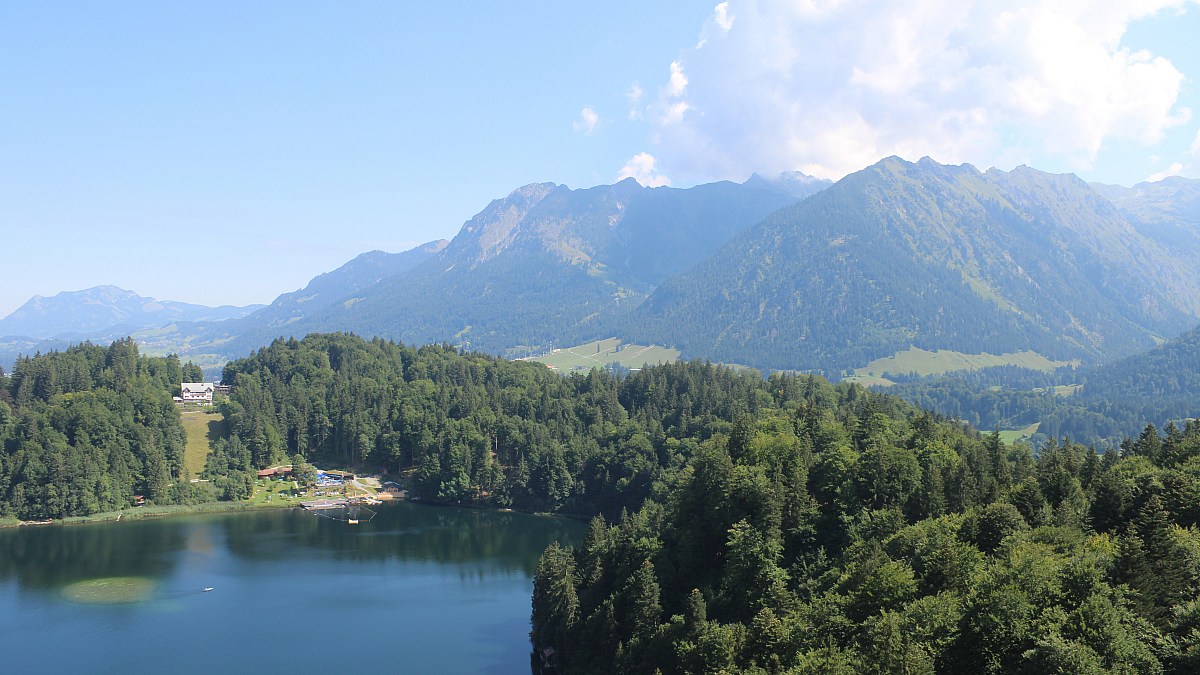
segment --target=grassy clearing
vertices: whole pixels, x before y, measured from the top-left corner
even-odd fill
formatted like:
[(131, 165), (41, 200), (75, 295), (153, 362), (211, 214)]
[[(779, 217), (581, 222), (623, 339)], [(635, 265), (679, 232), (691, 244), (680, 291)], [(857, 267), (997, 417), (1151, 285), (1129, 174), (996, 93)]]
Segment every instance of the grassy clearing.
[(647, 364), (651, 365), (677, 361), (680, 355), (679, 351), (662, 347), (631, 344), (623, 344), (619, 339), (609, 338), (572, 347), (553, 350), (550, 354), (526, 359), (544, 364), (560, 372), (585, 371), (595, 367), (600, 368), (614, 362), (631, 369), (639, 368)]
[(947, 350), (929, 351), (914, 347), (888, 357), (877, 359), (853, 371), (856, 376), (881, 376), (887, 373), (901, 374), (916, 373), (923, 376), (943, 374), (951, 371), (974, 370), (996, 366), (1011, 365), (1029, 369), (1050, 372), (1062, 366), (1072, 365), (1072, 362), (1050, 360), (1040, 354), (1030, 351), (994, 355), (986, 353), (978, 354), (968, 354)]
[(370, 487), (364, 486), (361, 490), (348, 487), (309, 487), (302, 496), (300, 488), (293, 480), (257, 479), (251, 499), (241, 503), (253, 508), (270, 507), (286, 507), (299, 506), (302, 501), (325, 498), (332, 498), (375, 493)]
[(290, 480), (259, 479), (256, 483), (252, 496), (244, 503), (254, 508), (271, 507), (286, 507), (299, 506), (301, 501), (315, 498), (315, 491), (310, 491), (308, 496), (304, 497), (300, 496), (300, 492)]
[(1040, 422), (1029, 425), (1023, 429), (1015, 430), (1000, 430), (1000, 437), (1003, 442), (1010, 445), (1019, 441), (1026, 440), (1034, 435), (1040, 426)]
[(227, 431), (223, 415), (214, 408), (201, 410), (187, 410), (181, 413), (181, 419), (186, 435), (186, 444), (184, 454), (184, 465), (192, 477), (198, 477), (203, 470), (206, 459), (217, 439), (224, 437)]
[(858, 374), (843, 378), (843, 381), (850, 383), (855, 383), (865, 387), (871, 387), (875, 386), (886, 387), (895, 385), (895, 382), (884, 377), (873, 375), (856, 375)]

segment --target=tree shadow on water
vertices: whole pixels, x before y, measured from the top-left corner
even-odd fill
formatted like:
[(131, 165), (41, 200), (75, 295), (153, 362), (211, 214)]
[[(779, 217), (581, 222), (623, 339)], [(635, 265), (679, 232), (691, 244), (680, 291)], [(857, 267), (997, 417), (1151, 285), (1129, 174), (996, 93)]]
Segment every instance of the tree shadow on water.
[(487, 641), (495, 640), (497, 636), (512, 636), (511, 640), (505, 640), (500, 650), (480, 672), (489, 675), (524, 675), (531, 672), (531, 661), (532, 647), (527, 637), (531, 627), (528, 618), (502, 621), (479, 626), (477, 632)]

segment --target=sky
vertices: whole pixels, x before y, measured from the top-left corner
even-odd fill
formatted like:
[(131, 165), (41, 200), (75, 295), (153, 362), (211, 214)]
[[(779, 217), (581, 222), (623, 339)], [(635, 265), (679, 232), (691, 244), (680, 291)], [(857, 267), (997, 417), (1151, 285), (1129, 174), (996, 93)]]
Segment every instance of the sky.
[(110, 283), (151, 297), (211, 305), (265, 303), (368, 250), (400, 251), (453, 234), (490, 201), (530, 182), (554, 182), (580, 189), (632, 176), (645, 185), (679, 187), (793, 170), (835, 180), (890, 155), (1007, 170), (1022, 164), (1098, 182), (1128, 185), (1172, 175), (1200, 178), (1200, 4), (1195, 0), (891, 0), (748, 0), (477, 3), (245, 1), (122, 3), (0, 1), (0, 318), (31, 298)]

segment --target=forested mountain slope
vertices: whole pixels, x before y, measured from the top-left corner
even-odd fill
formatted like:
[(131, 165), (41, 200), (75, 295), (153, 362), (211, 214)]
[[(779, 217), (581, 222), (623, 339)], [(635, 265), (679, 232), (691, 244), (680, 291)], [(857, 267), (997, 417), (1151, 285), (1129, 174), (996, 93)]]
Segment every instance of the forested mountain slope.
[[(269, 305), (240, 320), (225, 323), (181, 326), (180, 331), (188, 336), (184, 339), (197, 351), (205, 349), (218, 350), (227, 358), (233, 358), (263, 346), (279, 335), (291, 335), (294, 329), (289, 327), (301, 323), (385, 279), (408, 272), (431, 259), (446, 247), (447, 241), (438, 239), (397, 254), (375, 251), (362, 254), (336, 269), (313, 278), (303, 289), (280, 295)], [(179, 335), (167, 335), (162, 349), (168, 349), (181, 340)], [(151, 341), (158, 339), (154, 336), (138, 336)]]
[(451, 242), (433, 242), (400, 254), (368, 253), (332, 272), (315, 278), (305, 289), (280, 296), (271, 305), (240, 321), (223, 324), (180, 324), (165, 331), (146, 331), (136, 336), (157, 350), (223, 362), (262, 346), (277, 337), (301, 337), (311, 332), (344, 331), (417, 343), (448, 342), (494, 353), (529, 350), (612, 334), (618, 319), (634, 307), (663, 279), (702, 261), (736, 233), (774, 211), (827, 187), (830, 182), (795, 173), (768, 179), (756, 175), (743, 184), (720, 182), (687, 189), (645, 188), (629, 178), (617, 184), (578, 190), (548, 183), (524, 186), (495, 201), (470, 220)]
[(1029, 349), (1051, 358), (1095, 360), (1128, 354), (1151, 345), (1155, 336), (1174, 337), (1200, 317), (1200, 267), (1141, 233), (1111, 203), (1074, 176), (1046, 174), (1023, 166), (1011, 172), (942, 165), (927, 159), (915, 164), (891, 157), (839, 181), (834, 186), (749, 228), (700, 265), (661, 284), (624, 325), (624, 337), (679, 347), (686, 355), (772, 368), (820, 369), (833, 373), (909, 347), (996, 354)]
[(1037, 423), (1035, 443), (1066, 437), (1101, 448), (1116, 447), (1125, 439), (1138, 436), (1148, 423), (1165, 430), (1172, 423), (1181, 428), (1190, 420), (1200, 416), (1200, 326), (1153, 349), (1103, 365), (1078, 370), (1065, 368), (1053, 373), (1039, 373), (1010, 367), (924, 378), (895, 377), (902, 382), (886, 390), (926, 409), (964, 420), (980, 428), (1020, 429)]
[(1177, 338), (1150, 350), (1086, 372), (1081, 379), (1082, 387), (1072, 396), (1065, 399), (1066, 407), (1045, 417), (1043, 433), (1059, 437), (1066, 435), (1084, 439), (1092, 428), (1102, 429), (1110, 442), (1135, 435), (1149, 422), (1162, 429), (1172, 422), (1182, 428), (1188, 419), (1200, 418), (1200, 326)]
[[(578, 190), (551, 184), (528, 185), (493, 203), (469, 221), (439, 255), (410, 273), (389, 278), (294, 326), (294, 332), (339, 330), (403, 340), (406, 344), (447, 341), (494, 353), (521, 346), (538, 347), (607, 335), (615, 321), (637, 305), (662, 279), (703, 260), (737, 232), (798, 198), (768, 181), (756, 181), (757, 187), (724, 182), (684, 189), (646, 188), (629, 179), (614, 185)], [(816, 180), (808, 185), (812, 192), (826, 185)]]

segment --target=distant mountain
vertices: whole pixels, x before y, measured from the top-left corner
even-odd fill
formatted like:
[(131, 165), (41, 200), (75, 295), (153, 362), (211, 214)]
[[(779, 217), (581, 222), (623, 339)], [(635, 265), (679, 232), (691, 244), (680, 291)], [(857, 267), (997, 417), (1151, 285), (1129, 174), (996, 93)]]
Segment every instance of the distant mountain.
[[(492, 203), (465, 224), (454, 239), (430, 259), (407, 272), (382, 278), (376, 284), (347, 293), (336, 302), (267, 327), (276, 337), (337, 330), (392, 338), (415, 344), (446, 341), (496, 353), (523, 346), (531, 349), (608, 331), (664, 279), (702, 261), (742, 229), (829, 183), (813, 179), (806, 183), (792, 176), (782, 187), (761, 179), (758, 185), (721, 182), (684, 189), (643, 187), (631, 178), (612, 185), (576, 190), (552, 183), (527, 185)], [(265, 344), (263, 330), (247, 331), (246, 327), (267, 315), (265, 311), (235, 324), (212, 327), (207, 340), (225, 351), (249, 346), (245, 334), (253, 334), (258, 346)]]
[(51, 297), (35, 296), (0, 322), (0, 336), (15, 336), (44, 339), (54, 338), (69, 339), (102, 335), (106, 337), (119, 333), (126, 334), (139, 330), (181, 321), (199, 321), (214, 322), (243, 317), (262, 307), (262, 305), (212, 307), (173, 301), (161, 301), (110, 285), (104, 285), (80, 291), (62, 292)]
[(361, 254), (333, 271), (316, 276), (302, 289), (280, 295), (270, 304), (242, 318), (223, 322), (177, 323), (163, 329), (138, 333), (134, 336), (154, 353), (176, 352), (186, 357), (193, 357), (215, 377), (226, 360), (239, 357), (267, 344), (279, 336), (302, 336), (310, 331), (304, 328), (306, 322), (384, 279), (404, 274), (430, 260), (446, 248), (447, 240), (435, 240), (399, 253), (376, 251)]
[(411, 344), (447, 342), (480, 351), (520, 355), (609, 336), (679, 348), (684, 355), (771, 369), (820, 370), (832, 376), (911, 347), (997, 354), (1029, 350), (1051, 359), (1106, 363), (1177, 335), (1200, 321), (1200, 269), (1189, 247), (1196, 230), (1196, 181), (1175, 179), (1127, 188), (1087, 184), (1070, 175), (1052, 175), (1024, 167), (1008, 172), (889, 158), (832, 184), (796, 173), (686, 188), (645, 188), (631, 179), (584, 190), (548, 183), (527, 185), (487, 205), (448, 242), (436, 241), (400, 254), (367, 253), (245, 317), (218, 322), (179, 320), (134, 334), (150, 353), (176, 352), (213, 370), (278, 338), (337, 331), (396, 339)]
[(1120, 211), (1141, 233), (1163, 245), (1184, 255), (1200, 257), (1200, 180), (1177, 177), (1169, 177), (1160, 181), (1139, 183), (1131, 188), (1111, 185), (1091, 184), (1095, 189), (1112, 202)]
[(780, 369), (821, 369), (831, 374), (910, 347), (996, 354), (1028, 349), (1052, 358), (1093, 360), (1121, 356), (1151, 346), (1157, 336), (1176, 336), (1200, 318), (1200, 265), (1141, 232), (1110, 201), (1073, 175), (1051, 175), (1022, 166), (1011, 172), (941, 165), (926, 158), (916, 164), (892, 157), (845, 178), (829, 188), (750, 227), (697, 267), (665, 281), (628, 319), (621, 337), (677, 347), (688, 356)]
[(756, 172), (743, 184), (748, 187), (782, 192), (798, 199), (803, 199), (829, 186), (831, 181), (810, 176), (798, 171), (796, 172), (784, 172), (773, 178), (764, 177)]
[(269, 305), (254, 313), (249, 323), (260, 324), (269, 328), (277, 328), (342, 301), (356, 293), (382, 280), (408, 271), (422, 264), (444, 249), (449, 242), (445, 240), (436, 240), (400, 253), (374, 251), (362, 254), (333, 271), (319, 275), (310, 281), (305, 288), (279, 296)]

